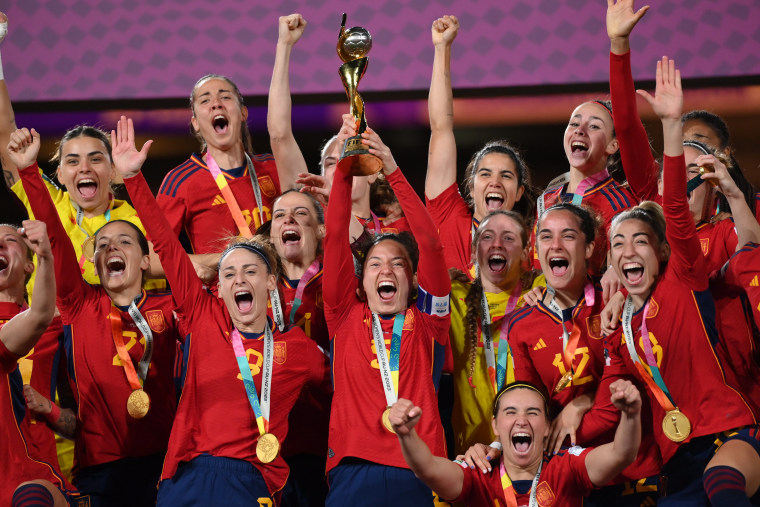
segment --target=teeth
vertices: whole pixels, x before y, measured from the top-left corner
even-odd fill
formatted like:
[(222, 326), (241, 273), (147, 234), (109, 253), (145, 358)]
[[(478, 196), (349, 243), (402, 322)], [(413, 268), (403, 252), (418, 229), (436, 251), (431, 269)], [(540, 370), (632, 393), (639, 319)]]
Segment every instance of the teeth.
[(578, 141), (576, 141), (571, 144), (571, 148), (577, 148), (575, 147), (581, 148), (588, 149), (588, 147), (585, 143)]
[(242, 291), (237, 291), (234, 296), (237, 297), (239, 296), (250, 295), (250, 293), (249, 291), (241, 290)]
[(223, 115), (219, 114), (220, 115), (216, 115), (213, 119), (215, 121), (219, 119), (225, 120), (226, 119)]
[(78, 182), (79, 185), (84, 184), (94, 184), (96, 183), (95, 180), (94, 180), (90, 178), (86, 178), (81, 180)]
[(498, 193), (490, 192), (492, 193), (487, 193), (485, 197), (488, 199), (492, 198), (495, 199), (503, 199), (502, 195)]
[(522, 432), (518, 432), (513, 435), (515, 437), (526, 437), (530, 438), (530, 435), (527, 433)]
[(383, 281), (379, 283), (379, 288), (381, 289), (386, 288), (386, 287), (395, 289), (395, 285), (393, 282), (387, 281)]
[(625, 263), (622, 268), (623, 270), (634, 269), (639, 269), (644, 267), (639, 263), (635, 262), (628, 262), (630, 263)]
[(293, 240), (291, 241), (296, 241), (300, 240), (300, 236), (296, 231), (292, 230), (287, 230), (282, 233), (282, 239), (286, 241)]
[(506, 259), (505, 257), (499, 254), (495, 254), (491, 256), (490, 256), (489, 260), (500, 261), (505, 261)]

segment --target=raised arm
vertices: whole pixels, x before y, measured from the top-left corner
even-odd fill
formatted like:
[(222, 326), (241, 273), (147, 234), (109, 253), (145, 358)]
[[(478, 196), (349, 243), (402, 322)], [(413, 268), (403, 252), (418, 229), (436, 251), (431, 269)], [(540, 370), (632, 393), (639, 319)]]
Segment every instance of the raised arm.
[(717, 185), (718, 189), (726, 198), (730, 207), (738, 241), (735, 251), (740, 250), (746, 243), (760, 243), (760, 225), (747, 203), (742, 192), (731, 177), (725, 165), (713, 155), (701, 155), (692, 162), (696, 167), (710, 166), (714, 168), (714, 172), (705, 172), (701, 178)]
[(419, 197), (398, 168), (390, 150), (382, 141), (374, 130), (368, 128), (362, 135), (365, 141), (370, 147), (370, 153), (380, 157), (383, 162), (383, 171), (397, 198), (405, 215), (414, 219), (409, 221), (410, 228), (418, 245), (420, 253), (420, 259), (417, 275), (419, 284), (426, 291), (434, 296), (448, 296), (451, 291), (450, 279), (443, 255), (443, 250), (437, 230), (427, 210)]
[(32, 211), (36, 219), (46, 222), (54, 256), (54, 264), (57, 295), (62, 300), (77, 301), (85, 283), (81, 276), (74, 248), (69, 237), (60, 221), (60, 217), (52, 201), (46, 185), (41, 176), (36, 161), (40, 146), (40, 137), (36, 130), (23, 128), (12, 133), (8, 147), (7, 156), (15, 166), (21, 168), (17, 173), (20, 177)]
[(155, 199), (140, 170), (147, 156), (152, 140), (147, 141), (139, 152), (135, 147), (133, 122), (122, 115), (115, 131), (111, 131), (112, 154), (114, 166), (124, 180), (125, 186), (149, 237), (153, 240), (153, 247), (159, 257), (172, 291), (174, 301), (183, 313), (190, 314), (198, 294), (203, 293), (203, 286), (197, 275), (193, 265), (157, 204)]
[(613, 442), (598, 447), (589, 452), (586, 458), (586, 468), (591, 482), (596, 486), (602, 486), (608, 483), (618, 475), (635, 460), (641, 440), (641, 397), (639, 391), (631, 382), (624, 380), (618, 380), (610, 386), (612, 402), (621, 413), (621, 417), (615, 435)]
[(295, 187), (298, 174), (309, 172), (302, 153), (293, 135), (291, 123), (291, 112), (292, 108), (289, 81), (289, 62), (292, 49), (303, 33), (307, 22), (299, 13), (279, 17), (279, 34), (276, 49), (274, 68), (269, 90), (267, 124), (272, 152), (276, 161), (281, 190), (286, 190)]
[(665, 57), (657, 62), (656, 79), (655, 97), (640, 89), (636, 92), (646, 99), (661, 120), (663, 128), (664, 153), (663, 162), (663, 206), (666, 222), (666, 234), (671, 250), (669, 266), (676, 270), (682, 282), (696, 290), (706, 290), (708, 283), (708, 274), (704, 267), (705, 261), (696, 232), (696, 228), (688, 206), (685, 162), (684, 160), (681, 116), (683, 105), (683, 96), (680, 73), (675, 67), (675, 62)]
[(29, 309), (17, 315), (0, 328), (0, 339), (8, 350), (20, 356), (26, 355), (34, 346), (39, 338), (45, 331), (52, 320), (55, 312), (55, 278), (53, 254), (47, 234), (45, 222), (26, 220), (18, 231), (29, 249), (34, 252), (38, 260), (37, 275), (34, 287), (35, 296)]
[(422, 415), (422, 410), (407, 399), (400, 399), (392, 406), (389, 418), (395, 432), (398, 437), (404, 459), (416, 476), (444, 499), (454, 499), (460, 496), (464, 482), (464, 471), (460, 466), (447, 459), (433, 455), (429, 448), (419, 436), (414, 428)]
[[(8, 189), (12, 187), (19, 178), (18, 168), (8, 156), (8, 145), (10, 141), (10, 135), (17, 130), (14, 113), (8, 90), (5, 82), (2, 67), (2, 63), (0, 60), (0, 161), (2, 164), (3, 175)], [(0, 44), (6, 35), (8, 27), (8, 21), (7, 17), (4, 13), (0, 12)]]
[[(450, 67), (451, 59), (451, 47), (459, 28), (459, 22), (455, 16), (444, 16), (434, 21), (431, 28), (433, 44), (435, 49), (432, 75), (428, 103), (429, 117), (431, 132), (425, 188), (425, 194), (428, 199), (434, 199), (450, 186), (456, 182), (456, 147), (453, 126), (453, 98)], [(411, 216), (408, 211), (404, 211), (407, 216)]]
[[(330, 193), (330, 204), (327, 209), (326, 218), (326, 233), (323, 241), (324, 253), (323, 278), (335, 282), (323, 284), (323, 297), (326, 317), (329, 329), (331, 329), (354, 298), (354, 290), (357, 286), (352, 255), (349, 240), (349, 225), (352, 217), (351, 208), (351, 190), (353, 177), (336, 169)], [(354, 127), (353, 118), (349, 115), (343, 115), (344, 122), (340, 132), (344, 133), (353, 132)]]
[(647, 133), (639, 118), (636, 101), (636, 94), (631, 70), (629, 36), (632, 30), (650, 7), (646, 6), (634, 12), (633, 8), (634, 0), (608, 0), (606, 23), (608, 35), (610, 39), (610, 91), (613, 113), (614, 128), (619, 142), (622, 163), (627, 180), (634, 194), (641, 200), (656, 200), (658, 193), (659, 167), (652, 154)]

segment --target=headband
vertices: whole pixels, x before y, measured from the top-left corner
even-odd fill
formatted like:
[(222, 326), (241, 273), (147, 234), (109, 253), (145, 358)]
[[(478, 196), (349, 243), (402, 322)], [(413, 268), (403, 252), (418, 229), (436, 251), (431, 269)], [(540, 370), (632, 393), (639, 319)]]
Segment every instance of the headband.
[(532, 384), (526, 382), (516, 381), (505, 386), (499, 393), (496, 397), (493, 405), (495, 410), (499, 403), (500, 398), (506, 393), (514, 389), (520, 388), (524, 388), (532, 390), (540, 395), (545, 405), (547, 402), (546, 395), (542, 391)]
[(592, 102), (596, 103), (599, 105), (600, 105), (606, 109), (612, 117), (612, 110), (610, 106), (609, 106), (604, 102), (600, 100), (593, 100)]
[(705, 146), (698, 142), (692, 141), (684, 141), (682, 146), (686, 146), (694, 148), (700, 151), (704, 154), (707, 155), (712, 155), (712, 154)]
[(266, 265), (269, 273), (272, 273), (271, 265), (266, 255), (262, 249), (253, 245), (243, 242), (237, 243), (227, 248), (222, 254), (218, 263), (217, 267), (217, 271), (220, 271), (221, 265), (226, 256), (230, 254), (233, 250), (242, 248), (247, 250), (260, 256)]

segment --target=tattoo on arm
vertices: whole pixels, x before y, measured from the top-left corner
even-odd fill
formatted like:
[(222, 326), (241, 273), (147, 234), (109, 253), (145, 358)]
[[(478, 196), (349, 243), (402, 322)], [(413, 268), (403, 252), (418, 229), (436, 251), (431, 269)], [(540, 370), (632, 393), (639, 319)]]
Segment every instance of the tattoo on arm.
[(64, 408), (62, 409), (58, 420), (52, 429), (64, 437), (69, 439), (73, 439), (75, 435), (76, 425), (76, 417), (73, 410)]
[(16, 181), (18, 179), (14, 176), (13, 172), (7, 170), (3, 170), (4, 179), (8, 189), (10, 189)]

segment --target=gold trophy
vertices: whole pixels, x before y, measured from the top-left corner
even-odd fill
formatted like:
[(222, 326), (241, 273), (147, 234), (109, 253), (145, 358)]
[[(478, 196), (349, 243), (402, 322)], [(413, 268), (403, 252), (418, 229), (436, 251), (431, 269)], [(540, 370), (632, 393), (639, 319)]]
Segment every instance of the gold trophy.
[(357, 91), (358, 85), (366, 70), (368, 63), (367, 55), (372, 46), (372, 40), (369, 31), (361, 27), (345, 28), (347, 14), (343, 13), (337, 48), (338, 55), (344, 63), (339, 67), (339, 74), (350, 102), (351, 114), (355, 119), (357, 135), (349, 138), (345, 141), (337, 166), (339, 170), (357, 176), (365, 176), (379, 172), (382, 168), (382, 161), (376, 156), (369, 153), (368, 146), (364, 144), (361, 135), (367, 128), (367, 124), (364, 109), (364, 102)]

